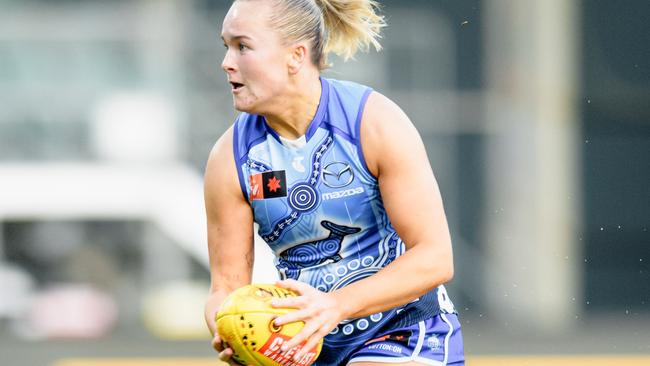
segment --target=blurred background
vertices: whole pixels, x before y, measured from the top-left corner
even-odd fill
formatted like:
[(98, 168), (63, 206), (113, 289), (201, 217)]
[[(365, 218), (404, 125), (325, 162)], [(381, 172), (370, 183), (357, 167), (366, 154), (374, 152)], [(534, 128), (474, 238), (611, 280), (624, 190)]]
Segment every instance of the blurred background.
[[(448, 288), (461, 315), (468, 357), (513, 354), (577, 354), (650, 355), (650, 6), (648, 0), (383, 0), (387, 23), (380, 53), (362, 54), (348, 64), (336, 59), (324, 76), (363, 82), (397, 101), (421, 132), (441, 188), (454, 241), (456, 276)], [(219, 66), (224, 53), (219, 33), (230, 0), (0, 0), (0, 356), (3, 365), (60, 365), (77, 358), (213, 357), (202, 311), (209, 281), (202, 195), (202, 172), (212, 144), (236, 117), (227, 81)], [(275, 278), (269, 253), (259, 244), (255, 281), (268, 282)]]

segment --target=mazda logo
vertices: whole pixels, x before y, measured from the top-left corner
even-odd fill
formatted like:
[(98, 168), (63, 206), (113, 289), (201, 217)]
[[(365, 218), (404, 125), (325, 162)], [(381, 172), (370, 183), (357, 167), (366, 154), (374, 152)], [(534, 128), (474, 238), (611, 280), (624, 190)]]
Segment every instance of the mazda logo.
[(325, 185), (331, 188), (341, 188), (347, 186), (353, 182), (354, 178), (354, 174), (351, 167), (348, 163), (340, 162), (331, 162), (324, 167), (321, 173), (322, 179)]

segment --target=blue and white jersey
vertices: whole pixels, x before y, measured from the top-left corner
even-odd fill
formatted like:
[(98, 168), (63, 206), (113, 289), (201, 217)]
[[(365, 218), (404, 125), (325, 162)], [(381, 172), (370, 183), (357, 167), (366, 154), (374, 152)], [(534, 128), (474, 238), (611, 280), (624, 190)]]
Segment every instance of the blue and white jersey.
[[(319, 106), (302, 142), (288, 142), (271, 129), (262, 116), (241, 113), (236, 120), (234, 130), (234, 153), (242, 192), (252, 206), (255, 221), (259, 226), (259, 234), (268, 244), (277, 258), (275, 264), (282, 278), (292, 278), (305, 282), (327, 293), (374, 274), (405, 252), (405, 245), (392, 226), (384, 207), (377, 180), (369, 171), (364, 160), (360, 142), (360, 123), (366, 101), (372, 90), (367, 87), (350, 82), (321, 78), (322, 91)], [(455, 312), (442, 286), (404, 307), (362, 318), (344, 321), (327, 336), (319, 364), (339, 363), (351, 349), (366, 342), (369, 336), (388, 326), (404, 326), (436, 315), (440, 312)]]

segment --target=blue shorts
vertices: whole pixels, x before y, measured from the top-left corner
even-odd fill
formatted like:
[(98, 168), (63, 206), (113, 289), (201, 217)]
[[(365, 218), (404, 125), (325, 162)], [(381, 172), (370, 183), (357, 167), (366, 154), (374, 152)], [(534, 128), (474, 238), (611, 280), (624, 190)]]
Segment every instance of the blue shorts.
[(412, 361), (428, 365), (442, 366), (447, 365), (459, 366), (464, 365), (464, 354), (462, 336), (457, 314), (440, 314), (436, 316), (407, 327), (391, 329), (368, 341), (360, 348), (353, 353), (349, 359), (349, 363), (360, 362), (401, 363)]

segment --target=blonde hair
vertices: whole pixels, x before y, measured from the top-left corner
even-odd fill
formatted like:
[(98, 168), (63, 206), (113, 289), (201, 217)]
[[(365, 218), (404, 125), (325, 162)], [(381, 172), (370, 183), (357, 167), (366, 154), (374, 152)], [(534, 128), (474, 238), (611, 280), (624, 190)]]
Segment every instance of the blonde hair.
[(274, 10), (269, 20), (270, 26), (279, 32), (281, 36), (287, 44), (300, 41), (308, 41), (312, 44), (311, 58), (321, 71), (330, 66), (327, 60), (327, 55), (332, 52), (347, 60), (353, 57), (358, 50), (368, 51), (371, 45), (378, 51), (382, 49), (379, 41), (381, 28), (386, 26), (383, 16), (378, 14), (379, 3), (374, 0), (272, 0)]

